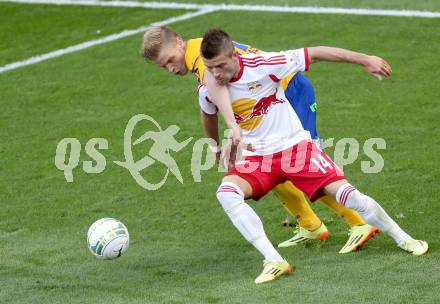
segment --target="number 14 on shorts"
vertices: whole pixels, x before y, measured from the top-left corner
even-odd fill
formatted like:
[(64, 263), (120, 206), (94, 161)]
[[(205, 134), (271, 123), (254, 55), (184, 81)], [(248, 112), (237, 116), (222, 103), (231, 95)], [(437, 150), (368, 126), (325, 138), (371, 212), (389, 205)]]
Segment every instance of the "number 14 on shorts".
[[(334, 168), (331, 163), (324, 158), (321, 154), (317, 154), (317, 156), (318, 160), (314, 157), (313, 157), (309, 160), (318, 167), (317, 168), (323, 173), (325, 174), (328, 172), (324, 169), (327, 168), (331, 170), (334, 170)], [(319, 163), (318, 161), (319, 160)]]

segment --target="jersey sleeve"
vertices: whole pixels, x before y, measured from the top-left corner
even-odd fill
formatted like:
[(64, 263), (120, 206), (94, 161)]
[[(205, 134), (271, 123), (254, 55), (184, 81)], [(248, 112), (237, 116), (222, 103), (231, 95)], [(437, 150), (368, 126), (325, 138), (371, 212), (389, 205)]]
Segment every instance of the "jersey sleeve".
[(198, 96), (199, 105), (203, 112), (207, 114), (213, 115), (217, 113), (219, 111), (218, 110), (214, 103), (211, 102), (208, 96), (208, 91), (206, 86), (204, 85), (199, 85), (197, 90)]
[(200, 84), (203, 80), (203, 75), (205, 67), (202, 59), (200, 55), (200, 49), (202, 38), (198, 38), (194, 39), (188, 39), (186, 45), (185, 58), (185, 64), (187, 68), (197, 79)]
[(257, 64), (262, 63), (261, 66), (265, 71), (264, 72), (272, 77), (274, 77), (279, 80), (283, 79), (293, 73), (304, 71), (308, 71), (309, 67), (309, 60), (307, 47), (303, 49), (289, 50), (287, 51), (271, 53), (264, 53), (264, 63), (261, 61), (256, 61)]

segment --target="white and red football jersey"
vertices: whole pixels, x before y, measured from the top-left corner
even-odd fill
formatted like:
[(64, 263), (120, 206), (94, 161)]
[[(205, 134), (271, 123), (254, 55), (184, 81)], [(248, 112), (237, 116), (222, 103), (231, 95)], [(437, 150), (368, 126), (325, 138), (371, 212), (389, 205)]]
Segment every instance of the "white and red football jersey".
[[(243, 151), (243, 156), (254, 155), (267, 155), (282, 151), (294, 145), (303, 140), (311, 139), (310, 133), (303, 128), (301, 122), (286, 98), (280, 80), (294, 72), (307, 71), (309, 66), (307, 48), (274, 53), (249, 54), (239, 55), (240, 70), (237, 76), (230, 81), (228, 88), (236, 121), (241, 128), (244, 142), (252, 144), (256, 151)], [(209, 98), (206, 87), (200, 86), (198, 91), (199, 95), (199, 103), (203, 111), (209, 114), (215, 114), (218, 110)]]

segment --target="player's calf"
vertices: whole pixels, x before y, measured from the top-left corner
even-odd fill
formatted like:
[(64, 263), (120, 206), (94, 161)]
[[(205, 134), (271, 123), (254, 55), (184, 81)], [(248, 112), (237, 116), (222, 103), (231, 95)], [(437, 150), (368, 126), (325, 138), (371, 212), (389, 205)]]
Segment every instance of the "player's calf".
[(254, 245), (257, 250), (264, 256), (265, 260), (276, 262), (274, 261), (280, 262), (284, 260), (270, 242), (265, 233), (263, 225), (260, 219), (253, 209), (249, 205), (244, 202), (244, 194), (241, 188), (230, 182), (223, 182), (218, 189), (217, 193), (217, 197), (220, 203), (233, 224), (246, 240)]
[(403, 249), (416, 255), (420, 255), (426, 253), (428, 250), (428, 244), (423, 241), (416, 241), (404, 231), (399, 226), (373, 198), (363, 194), (345, 180), (336, 182), (325, 187), (325, 191), (330, 195), (334, 195), (337, 201), (347, 207), (356, 210), (366, 222), (378, 228), (383, 232), (387, 234), (394, 239), (398, 246)]

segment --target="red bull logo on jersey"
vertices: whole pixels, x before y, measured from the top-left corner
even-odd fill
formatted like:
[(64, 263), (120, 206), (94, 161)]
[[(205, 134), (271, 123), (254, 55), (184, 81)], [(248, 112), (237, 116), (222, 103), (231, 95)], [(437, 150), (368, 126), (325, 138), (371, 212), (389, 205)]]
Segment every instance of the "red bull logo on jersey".
[(254, 99), (246, 98), (237, 100), (233, 102), (232, 106), (237, 124), (242, 128), (249, 131), (256, 129), (261, 123), (265, 114), (267, 114), (272, 105), (280, 104), (286, 102), (285, 100), (277, 98), (277, 89), (274, 94), (261, 98), (258, 102)]
[(257, 81), (249, 83), (248, 84), (248, 89), (251, 93), (255, 93), (259, 91), (262, 87), (262, 84)]

